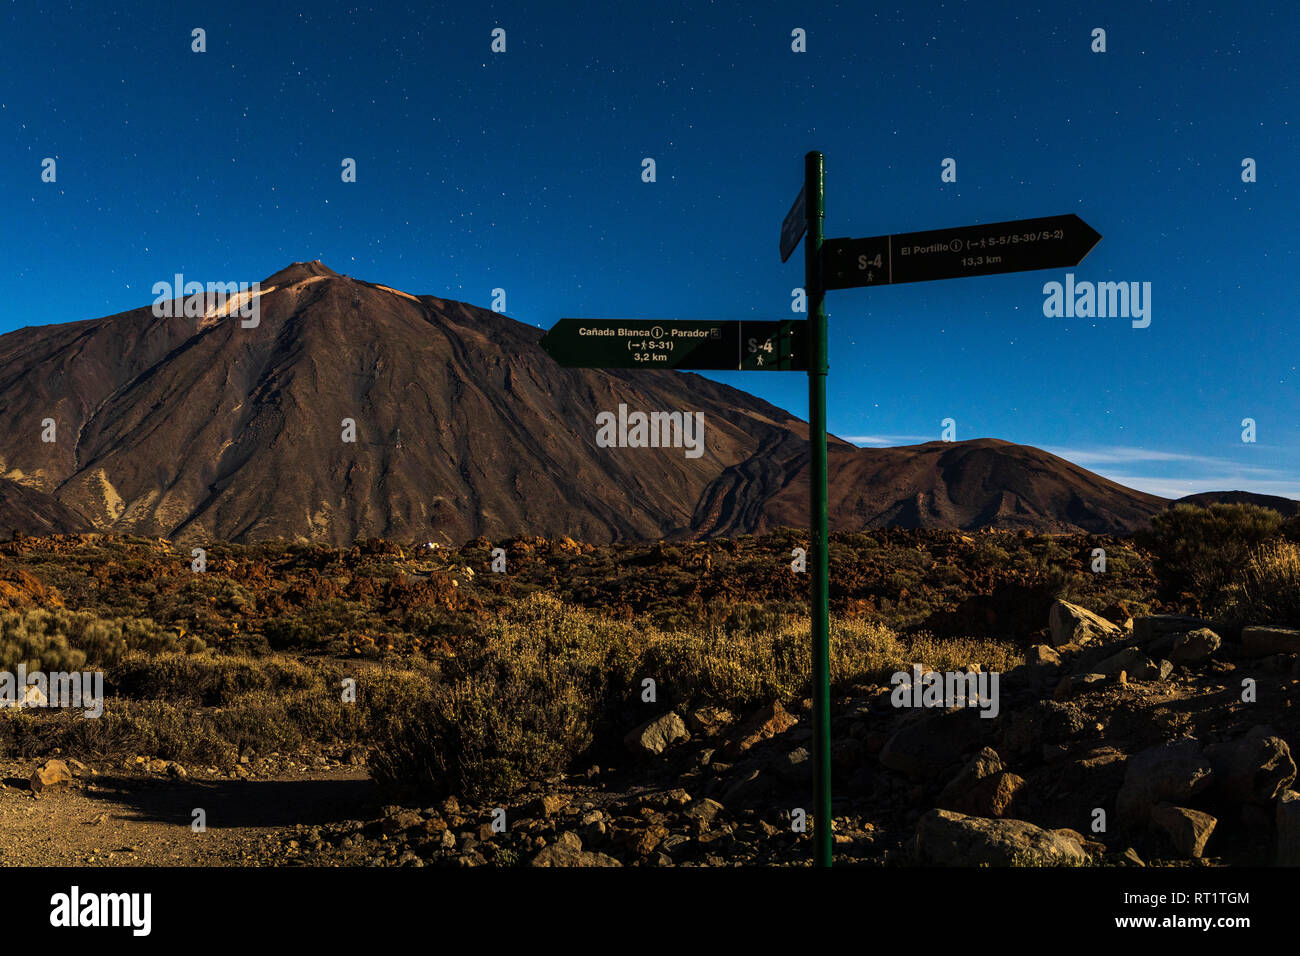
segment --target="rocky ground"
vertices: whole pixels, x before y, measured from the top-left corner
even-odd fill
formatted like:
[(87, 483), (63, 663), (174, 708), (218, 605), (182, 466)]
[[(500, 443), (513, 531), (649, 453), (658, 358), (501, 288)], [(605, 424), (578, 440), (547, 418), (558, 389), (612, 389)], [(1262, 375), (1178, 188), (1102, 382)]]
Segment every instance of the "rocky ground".
[[(891, 686), (859, 686), (833, 702), (836, 862), (867, 865), (1300, 865), (1300, 800), (1292, 751), (1300, 742), (1300, 630), (1248, 628), (1231, 643), (1197, 619), (1162, 614), (1116, 623), (1060, 601), (1051, 608), (1047, 643), (1032, 647), (1027, 664), (999, 677), (997, 717), (983, 718), (979, 707), (898, 708)], [(60, 760), (6, 764), (0, 796), (0, 853), (8, 864), (449, 865), (453, 866), (810, 865), (811, 840), (801, 825), (811, 803), (811, 702), (787, 710), (776, 702), (744, 715), (699, 700), (665, 713), (647, 703), (647, 719), (628, 733), (623, 764), (538, 782), (496, 803), (470, 805), (450, 798), (435, 805), (385, 806), (353, 751), (302, 758), (277, 754), (244, 762), (232, 773), (139, 758), (111, 767)], [(206, 832), (192, 831), (193, 808), (206, 810)]]

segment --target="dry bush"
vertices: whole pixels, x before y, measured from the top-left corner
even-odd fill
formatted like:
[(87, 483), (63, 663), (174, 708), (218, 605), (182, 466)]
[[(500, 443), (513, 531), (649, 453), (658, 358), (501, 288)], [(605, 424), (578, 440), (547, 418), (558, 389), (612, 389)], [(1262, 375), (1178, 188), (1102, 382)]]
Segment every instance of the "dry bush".
[(612, 686), (626, 688), (631, 677), (633, 628), (567, 609), (551, 595), (533, 594), (511, 609), (469, 646), (446, 662), (444, 679), (437, 682), (417, 674), (388, 674), (362, 688), (375, 746), (370, 768), (377, 780), (396, 789), (461, 794), (474, 799), (508, 791), (525, 781), (558, 773), (593, 743), (593, 728)]
[[(375, 747), (370, 767), (377, 780), (401, 790), (459, 794), (473, 798), (505, 793), (523, 783), (561, 772), (594, 744), (614, 744), (630, 726), (623, 716), (645, 677), (655, 678), (665, 710), (674, 701), (710, 699), (741, 709), (775, 699), (793, 701), (809, 694), (811, 667), (808, 619), (756, 617), (745, 630), (705, 626), (667, 631), (615, 621), (568, 606), (547, 594), (533, 594), (506, 612), (471, 645), (446, 662), (443, 680), (408, 672), (389, 672), (365, 686), (363, 696)], [(986, 669), (1005, 670), (1019, 662), (1011, 646), (992, 641), (903, 639), (883, 625), (853, 619), (832, 623), (831, 681), (841, 685), (877, 681), (917, 660), (941, 669), (959, 669), (976, 662)]]
[(1150, 528), (1136, 535), (1137, 542), (1151, 552), (1162, 598), (1180, 603), (1195, 611), (1214, 606), (1221, 590), (1232, 580), (1251, 552), (1278, 537), (1282, 521), (1279, 512), (1249, 504), (1213, 503), (1206, 509), (1182, 503), (1154, 516)]
[(148, 619), (126, 618), (102, 619), (91, 613), (58, 608), (50, 610), (40, 609), (0, 614), (0, 669), (13, 671), (21, 662), (30, 670), (60, 671), (78, 670), (90, 665), (107, 665), (119, 660), (133, 650), (152, 655), (173, 652), (197, 653), (203, 649), (203, 643), (194, 638), (186, 639)]
[(1284, 538), (1266, 544), (1253, 551), (1226, 588), (1218, 612), (1220, 618), (1232, 626), (1258, 624), (1300, 627), (1300, 546)]

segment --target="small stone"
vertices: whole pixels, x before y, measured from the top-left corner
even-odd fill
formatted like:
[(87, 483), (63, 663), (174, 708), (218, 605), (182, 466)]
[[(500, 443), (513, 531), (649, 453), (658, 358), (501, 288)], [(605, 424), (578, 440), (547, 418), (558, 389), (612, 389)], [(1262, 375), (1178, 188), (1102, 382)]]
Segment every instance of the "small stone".
[(724, 809), (723, 804), (710, 798), (701, 798), (694, 801), (683, 811), (683, 815), (690, 819), (700, 821), (706, 824), (711, 823), (720, 811)]
[(797, 723), (797, 718), (785, 710), (779, 701), (774, 701), (753, 715), (738, 728), (736, 734), (727, 744), (726, 751), (730, 757), (734, 757), (747, 751), (760, 741), (772, 738), (787, 731)]
[(555, 815), (569, 805), (570, 800), (569, 796), (561, 794), (546, 794), (533, 804), (533, 808), (544, 817), (549, 817)]
[(734, 722), (735, 716), (728, 710), (719, 706), (709, 705), (705, 705), (692, 708), (687, 712), (686, 720), (689, 728), (692, 732), (707, 736), (715, 735)]
[(1095, 685), (1101, 685), (1107, 680), (1106, 675), (1098, 673), (1086, 673), (1070, 675), (1062, 679), (1053, 693), (1053, 699), (1059, 701), (1066, 700)]
[(1199, 663), (1211, 657), (1222, 646), (1222, 638), (1210, 628), (1199, 628), (1177, 636), (1173, 643), (1169, 659), (1175, 664), (1186, 665)]
[(1062, 662), (1059, 652), (1048, 645), (1041, 644), (1032, 646), (1026, 655), (1026, 663), (1032, 666), (1059, 666)]
[(625, 746), (632, 751), (659, 755), (676, 742), (688, 739), (690, 735), (683, 720), (677, 713), (671, 711), (644, 723), (627, 734), (624, 739)]
[(52, 789), (65, 788), (71, 784), (73, 776), (66, 762), (60, 759), (53, 759), (47, 761), (33, 772), (29, 780), (32, 790), (36, 792)]

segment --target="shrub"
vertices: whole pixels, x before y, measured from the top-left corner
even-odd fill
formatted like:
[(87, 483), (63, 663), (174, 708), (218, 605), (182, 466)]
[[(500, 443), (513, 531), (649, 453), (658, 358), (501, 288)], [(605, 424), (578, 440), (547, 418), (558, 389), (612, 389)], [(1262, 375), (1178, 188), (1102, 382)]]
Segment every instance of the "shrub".
[[(378, 781), (398, 790), (461, 795), (474, 799), (506, 793), (521, 784), (560, 772), (594, 748), (619, 745), (622, 734), (647, 715), (636, 699), (641, 677), (657, 678), (659, 713), (680, 702), (710, 699), (743, 710), (773, 699), (796, 701), (808, 695), (811, 665), (808, 617), (782, 614), (769, 607), (745, 607), (671, 631), (620, 622), (568, 607), (550, 595), (535, 594), (516, 605), (444, 662), (444, 680), (415, 672), (380, 671), (359, 688), (372, 741), (371, 772)], [(905, 640), (886, 627), (866, 621), (836, 619), (831, 626), (831, 681), (840, 686), (881, 680), (917, 659), (942, 669), (958, 669), (975, 662), (987, 669), (1006, 670), (1017, 661), (1010, 646), (990, 641), (936, 641), (925, 636)]]
[(1300, 627), (1300, 546), (1288, 540), (1278, 540), (1264, 545), (1252, 553), (1223, 592), (1223, 598), (1216, 610), (1229, 625), (1235, 627), (1252, 624), (1267, 624)]
[(585, 613), (568, 611), (556, 598), (541, 593), (530, 595), (501, 617), (482, 637), (446, 662), (446, 679), (436, 684), (426, 678), (408, 676), (381, 680), (364, 693), (375, 746), (370, 769), (377, 780), (396, 789), (459, 794), (474, 799), (509, 791), (526, 780), (542, 778), (560, 771), (593, 743), (593, 722), (609, 703), (610, 687), (629, 687), (633, 657), (628, 653), (633, 629)]
[(52, 610), (40, 609), (0, 614), (0, 669), (13, 670), (21, 663), (31, 670), (78, 670), (88, 665), (105, 665), (118, 661), (132, 650), (152, 655), (173, 652), (197, 652), (203, 650), (203, 643), (194, 638), (186, 639), (161, 627), (149, 619), (123, 618), (102, 619), (93, 614), (57, 608)]
[(1251, 552), (1278, 534), (1282, 517), (1275, 511), (1248, 504), (1215, 503), (1206, 508), (1180, 504), (1154, 517), (1150, 529), (1139, 534), (1139, 544), (1151, 551), (1161, 598), (1190, 605), (1198, 610), (1215, 605), (1220, 591), (1244, 564)]
[(245, 696), (256, 693), (279, 694), (309, 688), (324, 694), (321, 676), (295, 660), (279, 657), (260, 659), (229, 655), (200, 656), (152, 655), (137, 652), (129, 654), (108, 670), (108, 681), (118, 695), (139, 699), (162, 699), (204, 706), (228, 705)]

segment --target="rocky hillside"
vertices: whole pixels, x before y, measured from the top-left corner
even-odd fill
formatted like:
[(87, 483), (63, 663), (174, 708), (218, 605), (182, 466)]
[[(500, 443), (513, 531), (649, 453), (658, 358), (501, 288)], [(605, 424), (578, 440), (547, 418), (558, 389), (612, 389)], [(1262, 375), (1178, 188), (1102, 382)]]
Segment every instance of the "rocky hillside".
[(89, 531), (92, 525), (88, 518), (51, 495), (13, 480), (0, 479), (0, 535), (14, 536), (21, 535), (45, 535)]

